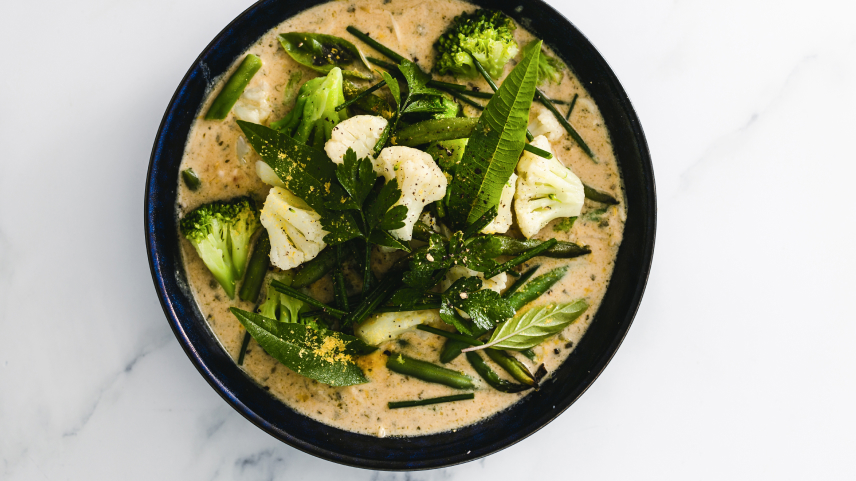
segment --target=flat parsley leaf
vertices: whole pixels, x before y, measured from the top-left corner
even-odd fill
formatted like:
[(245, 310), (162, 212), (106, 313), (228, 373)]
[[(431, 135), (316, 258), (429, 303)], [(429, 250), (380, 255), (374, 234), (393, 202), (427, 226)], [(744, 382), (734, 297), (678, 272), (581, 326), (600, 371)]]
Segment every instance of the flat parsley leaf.
[(514, 316), (515, 310), (508, 301), (502, 298), (499, 293), (489, 289), (481, 289), (483, 282), (479, 277), (462, 277), (453, 283), (442, 295), (442, 304), (451, 306), (467, 313), (475, 325), (484, 330), (492, 329), (498, 322), (502, 322)]

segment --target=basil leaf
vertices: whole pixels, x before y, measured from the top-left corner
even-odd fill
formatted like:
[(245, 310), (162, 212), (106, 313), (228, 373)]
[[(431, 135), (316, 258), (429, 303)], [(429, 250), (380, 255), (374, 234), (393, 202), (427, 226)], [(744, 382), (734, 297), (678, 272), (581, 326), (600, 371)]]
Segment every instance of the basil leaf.
[(503, 323), (495, 330), (488, 343), (482, 346), (478, 346), (479, 349), (488, 348), (522, 350), (536, 346), (549, 337), (560, 332), (567, 326), (576, 321), (579, 317), (589, 306), (585, 300), (580, 299), (569, 303), (554, 304), (533, 308)]
[(387, 86), (391, 93), (397, 107), (400, 107), (401, 101), (400, 87), (397, 80), (392, 77), (387, 71), (381, 71), (382, 75), (385, 81)]
[(327, 330), (319, 331), (298, 323), (280, 323), (276, 326), (271, 325), (271, 320), (256, 314), (232, 307), (230, 310), (265, 351), (291, 370), (301, 375), (332, 386), (347, 386), (369, 382), (363, 372), (353, 361), (353, 356), (371, 352), (372, 348), (357, 338), (336, 332)]
[(297, 62), (318, 72), (326, 74), (335, 67), (340, 67), (343, 71), (343, 75), (366, 79), (372, 78), (372, 76), (354, 70), (361, 62), (360, 54), (356, 46), (350, 42), (342, 38), (330, 35), (313, 33), (297, 32), (292, 32), (278, 35), (278, 40), (286, 52)]
[(472, 223), (489, 209), (499, 203), (502, 190), (515, 168), (526, 142), (525, 136), (528, 120), (529, 110), (535, 93), (538, 73), (539, 46), (529, 51), (510, 73), (488, 103), (470, 137), (462, 159), (457, 167), (450, 188), (452, 193), (449, 200), (449, 215), (454, 224), (465, 225)]
[(454, 282), (442, 295), (443, 304), (449, 304), (467, 313), (475, 325), (485, 331), (493, 328), (497, 322), (501, 322), (514, 316), (515, 312), (513, 307), (495, 291), (488, 289), (481, 289), (483, 282), (479, 277), (462, 277)]

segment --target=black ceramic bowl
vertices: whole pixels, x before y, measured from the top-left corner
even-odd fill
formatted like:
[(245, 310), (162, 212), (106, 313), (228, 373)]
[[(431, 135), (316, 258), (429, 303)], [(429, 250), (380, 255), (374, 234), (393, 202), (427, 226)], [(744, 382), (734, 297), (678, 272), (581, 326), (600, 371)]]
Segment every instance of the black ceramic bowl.
[(262, 429), (291, 446), (324, 459), (358, 467), (388, 470), (412, 470), (449, 466), (486, 456), (524, 439), (563, 412), (594, 382), (621, 344), (640, 303), (651, 264), (654, 246), (656, 208), (654, 180), (650, 157), (640, 123), (620, 83), (599, 53), (577, 29), (550, 6), (538, 0), (477, 1), (473, 3), (503, 10), (551, 46), (575, 72), (596, 101), (609, 129), (625, 184), (628, 217), (612, 280), (593, 323), (567, 361), (553, 374), (553, 380), (512, 407), (480, 423), (449, 433), (403, 438), (377, 438), (348, 432), (314, 421), (288, 408), (244, 374), (218, 343), (191, 296), (180, 257), (175, 206), (179, 167), (188, 133), (211, 79), (222, 73), (247, 47), (280, 22), (325, 0), (263, 0), (250, 7), (223, 30), (200, 55), (181, 82), (168, 106), (155, 141), (148, 171), (145, 198), (146, 244), (154, 283), (168, 321), (189, 358), (214, 389), (241, 414)]

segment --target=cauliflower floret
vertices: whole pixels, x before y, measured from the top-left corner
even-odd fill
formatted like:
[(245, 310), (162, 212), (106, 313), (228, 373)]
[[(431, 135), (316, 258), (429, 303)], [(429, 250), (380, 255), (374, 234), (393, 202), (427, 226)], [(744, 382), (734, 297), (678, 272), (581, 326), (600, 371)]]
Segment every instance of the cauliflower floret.
[(441, 287), (445, 292), (454, 282), (463, 277), (478, 277), (483, 280), (482, 288), (492, 290), (500, 294), (507, 285), (507, 274), (503, 272), (485, 281), (483, 273), (475, 271), (461, 265), (456, 265), (450, 269), (441, 283)]
[(384, 342), (396, 339), (406, 332), (414, 330), (419, 324), (436, 324), (440, 321), (439, 312), (435, 310), (425, 310), (421, 311), (395, 312), (377, 314), (370, 317), (364, 322), (354, 329), (354, 334), (368, 344), (376, 346)]
[(512, 173), (502, 190), (498, 208), (498, 216), (480, 232), (487, 234), (506, 233), (512, 224), (512, 215), (511, 210), (514, 194), (516, 189), (517, 175)]
[(259, 178), (266, 184), (277, 187), (285, 188), (285, 185), (275, 172), (266, 162), (260, 160), (255, 163), (256, 172)]
[[(551, 142), (557, 142), (563, 137), (565, 133), (564, 129), (552, 112), (543, 107), (539, 106), (534, 118), (528, 126), (529, 131), (535, 136), (544, 135)], [(532, 109), (535, 110), (534, 104)]]
[(291, 269), (315, 257), (326, 245), (323, 239), (327, 233), (321, 226), (319, 215), (300, 199), (284, 188), (272, 187), (261, 211), (260, 219), (261, 223), (267, 230), (270, 237), (271, 249), (270, 259), (273, 264), (283, 270)]
[(324, 148), (329, 157), (337, 164), (343, 163), (343, 158), (348, 148), (353, 149), (358, 159), (370, 156), (383, 131), (389, 122), (381, 116), (358, 115), (338, 123), (332, 130), (331, 138), (326, 143)]
[(261, 82), (260, 86), (246, 89), (233, 107), (233, 114), (240, 120), (260, 124), (268, 119), (272, 111), (268, 99), (268, 93), (269, 87), (266, 82)]
[[(553, 219), (564, 217), (574, 217), (580, 214), (584, 201), (584, 190), (582, 182), (571, 170), (563, 165), (555, 156), (551, 159), (546, 159), (525, 151), (516, 167), (519, 175), (515, 197), (515, 210), (519, 228), (527, 239), (536, 234)], [(537, 137), (530, 143), (534, 146), (552, 153), (548, 140), (542, 135)]]
[(447, 179), (439, 167), (430, 155), (417, 149), (401, 146), (383, 148), (374, 165), (375, 172), (384, 176), (387, 181), (395, 178), (402, 195), (395, 205), (403, 205), (407, 207), (407, 215), (404, 221), (405, 226), (389, 232), (400, 240), (407, 241), (411, 240), (414, 225), (425, 206), (444, 197), (447, 186)]

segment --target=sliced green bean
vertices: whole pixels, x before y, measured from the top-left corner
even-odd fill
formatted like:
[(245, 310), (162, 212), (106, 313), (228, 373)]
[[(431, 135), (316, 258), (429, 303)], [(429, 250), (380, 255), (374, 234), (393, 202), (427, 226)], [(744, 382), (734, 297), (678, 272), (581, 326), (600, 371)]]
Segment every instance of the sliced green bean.
[(201, 185), (201, 181), (195, 172), (191, 167), (182, 171), (182, 178), (186, 186), (192, 191), (196, 191)]
[(220, 120), (225, 119), (255, 74), (262, 66), (262, 60), (257, 56), (252, 54), (248, 54), (226, 83), (209, 108), (205, 116), (206, 120)]
[(583, 183), (585, 197), (593, 201), (610, 205), (615, 205), (620, 204), (618, 200), (609, 194), (595, 189)]
[(302, 293), (279, 281), (273, 280), (270, 285), (272, 287), (279, 292), (316, 307), (331, 315), (338, 317), (344, 316), (349, 313), (345, 311), (331, 307), (307, 295)]
[(431, 327), (423, 324), (419, 324), (417, 329), (444, 337), (448, 339), (459, 341), (467, 345), (474, 346), (482, 345), (482, 342), (472, 337)]
[(270, 262), (270, 252), (271, 248), (269, 236), (266, 230), (262, 229), (253, 249), (239, 293), (240, 300), (255, 302), (258, 298), (266, 274), (269, 268)]
[(428, 362), (415, 359), (396, 353), (391, 353), (385, 366), (390, 370), (397, 373), (410, 376), (424, 381), (446, 385), (453, 388), (462, 390), (469, 389), (474, 389), (474, 385), (470, 377), (460, 372), (445, 368)]
[(550, 239), (543, 242), (539, 245), (512, 259), (483, 274), (485, 279), (489, 279), (500, 273), (510, 269), (535, 257), (552, 247), (559, 242), (555, 239)]
[(533, 387), (537, 387), (538, 384), (533, 375), (525, 365), (514, 357), (506, 352), (501, 350), (491, 349), (484, 349), (487, 356), (503, 369), (517, 381), (525, 385)]
[(501, 379), (496, 372), (491, 369), (490, 367), (478, 353), (473, 351), (465, 353), (468, 361), (475, 370), (490, 386), (499, 391), (507, 393), (515, 393), (524, 391), (532, 388), (534, 386), (513, 383), (506, 380)]
[(566, 265), (552, 270), (544, 274), (533, 279), (524, 285), (514, 293), (506, 298), (515, 310), (518, 310), (539, 297), (545, 293), (564, 277), (569, 268)]
[(536, 272), (540, 268), (540, 264), (534, 266), (530, 268), (519, 277), (512, 286), (507, 289), (501, 296), (506, 299), (512, 295), (523, 286), (523, 284), (531, 278)]
[(334, 247), (327, 247), (317, 256), (304, 264), (302, 269), (296, 274), (292, 283), (292, 287), (299, 289), (307, 286), (322, 278), (334, 268), (336, 264), (336, 253)]
[(474, 393), (466, 393), (461, 394), (409, 401), (404, 401), (388, 402), (388, 408), (392, 409), (421, 406), (437, 404), (451, 402), (465, 400), (470, 400), (474, 399)]
[(348, 26), (346, 30), (380, 53), (400, 64), (403, 60), (407, 60), (403, 56), (397, 53), (373, 39), (367, 34), (359, 30), (353, 26)]
[[(542, 244), (544, 241), (536, 239), (521, 240), (505, 236), (498, 235), (494, 238), (499, 239), (501, 255), (510, 255), (514, 256), (519, 255)], [(581, 246), (571, 242), (557, 241), (554, 245), (539, 255), (554, 258), (572, 258), (591, 253), (591, 249), (587, 246)]]
[(458, 118), (430, 119), (410, 125), (398, 131), (392, 138), (392, 144), (408, 146), (412, 147), (436, 141), (459, 139), (469, 137), (472, 131), (478, 122), (478, 118), (456, 117)]

